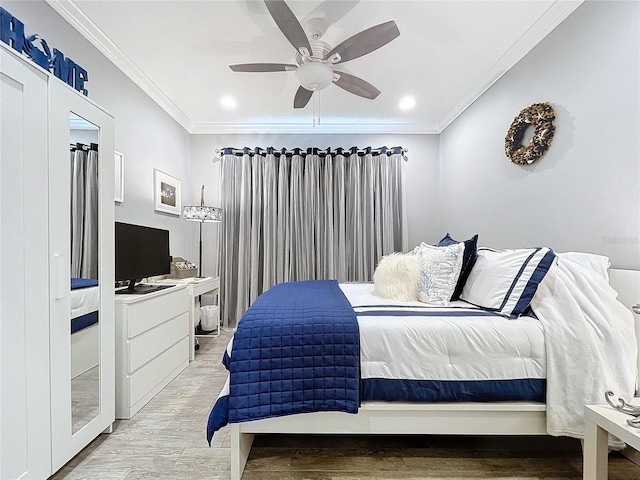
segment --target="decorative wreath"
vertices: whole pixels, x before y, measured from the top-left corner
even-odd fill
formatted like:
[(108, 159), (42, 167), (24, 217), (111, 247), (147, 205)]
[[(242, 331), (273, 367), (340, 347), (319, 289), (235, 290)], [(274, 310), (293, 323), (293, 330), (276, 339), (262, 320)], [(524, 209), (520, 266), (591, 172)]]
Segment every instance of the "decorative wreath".
[[(530, 164), (543, 155), (551, 144), (555, 130), (554, 119), (555, 121), (555, 114), (554, 110), (549, 103), (536, 103), (522, 110), (517, 117), (515, 117), (509, 129), (505, 138), (505, 152), (507, 157), (514, 163), (520, 165)], [(534, 136), (527, 146), (522, 145), (523, 136), (529, 124), (535, 128)]]

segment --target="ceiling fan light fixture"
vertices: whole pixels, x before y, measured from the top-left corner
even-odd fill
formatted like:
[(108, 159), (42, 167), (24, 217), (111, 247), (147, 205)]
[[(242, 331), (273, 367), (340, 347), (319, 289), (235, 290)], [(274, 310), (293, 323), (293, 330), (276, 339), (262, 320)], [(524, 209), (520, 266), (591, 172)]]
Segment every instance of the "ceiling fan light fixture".
[(306, 24), (306, 31), (284, 0), (264, 0), (265, 5), (276, 25), (296, 52), (295, 61), (297, 65), (274, 63), (254, 63), (230, 65), (231, 70), (235, 72), (279, 72), (295, 70), (296, 78), (300, 85), (296, 91), (292, 108), (305, 108), (315, 92), (321, 90), (333, 83), (347, 92), (373, 101), (381, 92), (375, 86), (356, 76), (342, 71), (334, 71), (333, 66), (362, 57), (384, 46), (399, 36), (400, 32), (394, 20), (370, 27), (349, 37), (333, 48), (321, 39), (327, 30), (327, 24), (320, 18), (312, 17)]
[(299, 66), (295, 74), (297, 79), (301, 86), (308, 90), (313, 91), (321, 90), (330, 85), (333, 79), (333, 70), (326, 64), (318, 62), (309, 62)]

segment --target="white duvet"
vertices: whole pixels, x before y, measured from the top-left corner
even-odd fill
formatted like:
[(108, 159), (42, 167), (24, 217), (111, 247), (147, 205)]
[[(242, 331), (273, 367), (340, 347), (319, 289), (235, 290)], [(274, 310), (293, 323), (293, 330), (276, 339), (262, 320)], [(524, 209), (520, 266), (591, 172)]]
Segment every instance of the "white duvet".
[(544, 328), (547, 363), (547, 429), (549, 434), (584, 438), (584, 405), (604, 403), (604, 391), (613, 390), (618, 397), (633, 398), (635, 384), (637, 347), (632, 313), (616, 299), (617, 293), (609, 284), (605, 276), (562, 254), (558, 257), (539, 286), (531, 305)]
[(99, 286), (90, 287), (71, 290), (70, 301), (71, 319), (93, 312), (99, 309)]
[[(362, 379), (373, 378), (422, 380), (503, 380), (533, 378), (544, 379), (546, 372), (543, 326), (536, 319), (525, 316), (512, 320), (493, 314), (489, 314), (464, 302), (453, 302), (450, 307), (430, 306), (420, 302), (400, 302), (378, 297), (373, 294), (373, 283), (347, 283), (339, 285), (356, 312), (360, 332), (361, 374)], [(405, 314), (425, 314), (428, 316), (401, 316)], [(366, 315), (371, 312), (377, 312), (376, 316)]]
[[(362, 317), (359, 313), (385, 305), (392, 311), (394, 305), (425, 307), (421, 302), (396, 302), (374, 296), (370, 284), (340, 284), (356, 312), (360, 329), (362, 378), (394, 378), (455, 380), (468, 379), (547, 378), (547, 430), (550, 435), (584, 438), (584, 405), (603, 403), (605, 390), (613, 390), (618, 397), (633, 398), (635, 388), (637, 347), (632, 313), (616, 299), (618, 294), (609, 284), (605, 274), (587, 266), (574, 256), (559, 254), (537, 291), (531, 305), (538, 319), (523, 317), (513, 320), (497, 317), (453, 317), (405, 318), (394, 316)], [(453, 302), (450, 306), (463, 310), (474, 311), (465, 302)]]

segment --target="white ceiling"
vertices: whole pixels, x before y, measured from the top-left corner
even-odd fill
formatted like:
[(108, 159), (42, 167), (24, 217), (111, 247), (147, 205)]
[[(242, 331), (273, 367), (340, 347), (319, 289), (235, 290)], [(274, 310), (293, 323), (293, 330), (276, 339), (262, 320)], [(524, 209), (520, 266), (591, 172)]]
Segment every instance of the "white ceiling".
[[(275, 24), (261, 0), (144, 1), (48, 0), (51, 5), (191, 133), (305, 132), (342, 133), (438, 133), (580, 5), (583, 1), (549, 0), (519, 1), (464, 1), (368, 0), (286, 1), (303, 27), (310, 18), (322, 18), (329, 26), (322, 39), (333, 47), (349, 37), (369, 27), (391, 20), (396, 22), (401, 36), (372, 53), (340, 65), (340, 69), (362, 78), (383, 92), (374, 101), (361, 98), (332, 85), (316, 94), (304, 109), (293, 109), (293, 99), (298, 86), (294, 72), (242, 73), (230, 71), (229, 65), (243, 63), (295, 63), (295, 51)], [(397, 104), (405, 94), (415, 97), (416, 107), (409, 111), (400, 111)], [(226, 110), (219, 101), (226, 96), (235, 97), (237, 108)]]

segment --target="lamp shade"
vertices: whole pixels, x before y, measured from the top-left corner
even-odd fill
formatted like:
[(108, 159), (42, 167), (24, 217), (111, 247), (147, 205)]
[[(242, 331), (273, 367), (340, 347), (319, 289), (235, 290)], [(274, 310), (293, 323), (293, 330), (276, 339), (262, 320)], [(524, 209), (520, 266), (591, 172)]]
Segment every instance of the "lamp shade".
[(312, 61), (307, 63), (300, 65), (296, 71), (296, 77), (299, 83), (306, 89), (312, 91), (316, 91), (321, 90), (330, 85), (333, 79), (333, 70), (327, 64)]
[(183, 209), (182, 216), (184, 220), (200, 222), (221, 222), (223, 219), (223, 209), (216, 207), (205, 206), (184, 206)]

